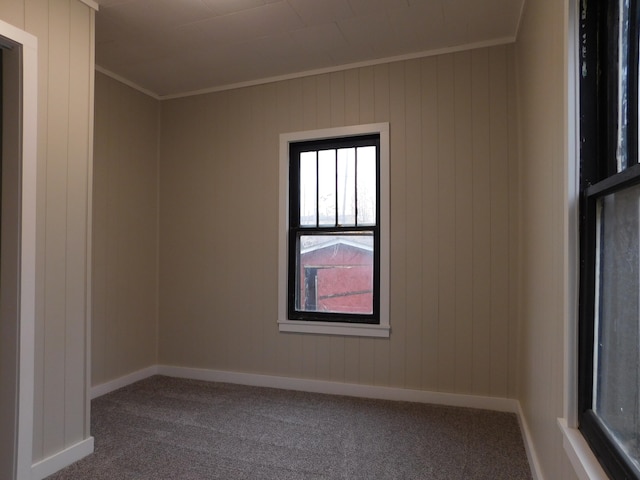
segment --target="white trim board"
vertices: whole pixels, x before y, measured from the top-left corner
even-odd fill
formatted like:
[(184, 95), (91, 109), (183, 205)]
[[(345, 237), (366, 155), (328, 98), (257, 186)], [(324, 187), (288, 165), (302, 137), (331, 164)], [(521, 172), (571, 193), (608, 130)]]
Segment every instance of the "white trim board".
[(151, 91), (115, 73), (96, 64), (94, 68), (98, 72), (115, 80), (131, 88), (152, 98), (159, 101), (162, 99), (158, 95)]
[(159, 365), (158, 374), (172, 377), (264, 387), (308, 392), (397, 401), (404, 401), (483, 409), (506, 412), (518, 413), (517, 400), (495, 397), (487, 397), (396, 388), (354, 384), (316, 380), (312, 380), (257, 374), (252, 374), (182, 367), (178, 367)]
[(518, 401), (518, 409), (517, 414), (523, 438), (526, 453), (529, 463), (533, 480), (544, 480), (540, 463), (534, 444), (531, 433), (520, 403)]
[(92, 0), (78, 0), (82, 3), (88, 6), (94, 10), (97, 11), (99, 10), (99, 5), (96, 1)]
[(563, 436), (563, 447), (573, 467), (576, 474), (580, 480), (607, 480), (608, 478), (583, 436), (576, 428), (569, 427), (567, 420), (563, 418), (558, 418), (558, 424)]
[(358, 68), (373, 66), (383, 64), (416, 59), (483, 48), (509, 44), (514, 43), (517, 38), (508, 36), (491, 40), (429, 50), (413, 53), (381, 58), (317, 69), (252, 80), (191, 91), (179, 93), (163, 95), (157, 95), (162, 100), (166, 100), (206, 94), (235, 89), (248, 87), (311, 76), (320, 75)]
[(0, 36), (7, 40), (10, 45), (15, 45), (22, 49), (21, 90), (21, 124), (20, 129), (22, 136), (20, 166), (22, 174), (22, 183), (20, 229), (20, 290), (18, 324), (19, 331), (17, 369), (18, 382), (17, 389), (18, 410), (17, 415), (16, 464), (16, 478), (26, 478), (30, 475), (33, 449), (33, 423), (35, 368), (35, 289), (36, 195), (38, 93), (38, 42), (35, 36), (12, 25), (0, 20)]
[(318, 393), (387, 400), (413, 402), (482, 409), (505, 412), (516, 413), (520, 412), (517, 400), (498, 397), (489, 397), (426, 391), (399, 388), (374, 386), (266, 375), (163, 365), (157, 365), (142, 369), (119, 378), (93, 387), (91, 391), (92, 399), (96, 398), (154, 375), (162, 375), (177, 378), (217, 382)]
[(137, 371), (115, 379), (98, 385), (91, 388), (91, 398), (92, 400), (96, 398), (119, 389), (136, 382), (152, 376), (158, 374), (158, 367), (154, 365)]
[(515, 42), (516, 37), (504, 37), (493, 40), (451, 47), (446, 47), (409, 54), (370, 60), (294, 73), (271, 77), (228, 84), (191, 91), (172, 94), (160, 95), (129, 80), (122, 76), (99, 65), (95, 66), (96, 71), (100, 72), (157, 100), (167, 100), (214, 93), (248, 87), (312, 76), (383, 64), (416, 59), (476, 49), (510, 44)]
[(94, 452), (94, 438), (90, 437), (60, 452), (38, 462), (34, 464), (31, 469), (31, 480), (41, 480), (78, 461)]

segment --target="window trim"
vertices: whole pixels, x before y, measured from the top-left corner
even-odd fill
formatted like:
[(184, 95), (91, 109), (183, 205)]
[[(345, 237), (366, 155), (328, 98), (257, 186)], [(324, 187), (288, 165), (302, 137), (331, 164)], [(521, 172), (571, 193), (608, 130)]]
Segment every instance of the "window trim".
[[(390, 249), (390, 210), (389, 163), (389, 124), (385, 122), (287, 133), (280, 134), (279, 193), (278, 273), (278, 326), (280, 332), (285, 332), (368, 337), (390, 337), (389, 307)], [(379, 323), (374, 324), (333, 321), (329, 322), (317, 321), (295, 320), (289, 318), (287, 301), (288, 295), (287, 285), (288, 277), (289, 185), (289, 147), (291, 143), (320, 140), (343, 137), (367, 135), (376, 134), (380, 136), (379, 163), (380, 176), (379, 183), (380, 189), (379, 196), (380, 260)]]

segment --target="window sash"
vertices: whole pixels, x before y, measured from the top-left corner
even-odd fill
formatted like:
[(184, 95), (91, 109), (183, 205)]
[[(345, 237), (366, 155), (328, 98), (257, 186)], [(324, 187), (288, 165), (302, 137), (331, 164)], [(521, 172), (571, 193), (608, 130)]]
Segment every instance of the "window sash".
[[(287, 308), (288, 318), (292, 320), (378, 324), (380, 323), (380, 170), (380, 134), (306, 141), (291, 143), (289, 147), (289, 209), (287, 299)], [(298, 309), (297, 294), (300, 283), (298, 238), (302, 235), (342, 235), (357, 234), (364, 232), (373, 232), (373, 298), (372, 313), (353, 313), (310, 311)], [(321, 222), (319, 211), (319, 173), (315, 175), (316, 213), (315, 225), (311, 225), (308, 221), (301, 221), (301, 156), (308, 152), (316, 152), (316, 168), (319, 169), (318, 152), (323, 151), (370, 147), (375, 146), (375, 223), (359, 225), (357, 203), (356, 208), (354, 225), (340, 225), (338, 207), (338, 176), (336, 172), (335, 186), (336, 194), (335, 221), (331, 224)], [(357, 199), (358, 182), (356, 177), (354, 195)], [(358, 175), (357, 164), (358, 160), (356, 154), (356, 176)], [(338, 161), (336, 152), (336, 167)]]

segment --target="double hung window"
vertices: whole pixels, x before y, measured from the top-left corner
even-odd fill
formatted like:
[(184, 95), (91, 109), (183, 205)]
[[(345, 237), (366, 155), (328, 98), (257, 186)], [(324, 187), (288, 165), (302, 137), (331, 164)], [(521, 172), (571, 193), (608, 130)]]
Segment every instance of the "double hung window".
[(383, 234), (388, 230), (388, 144), (386, 124), (376, 125), (306, 132), (284, 136), (282, 145), (281, 189), (286, 189), (286, 200), (280, 215), (286, 215), (282, 233), (286, 243), (281, 274), (286, 272), (286, 278), (280, 280), (284, 291), (279, 294), (287, 300), (281, 311), (280, 330), (309, 331), (319, 333), (368, 334), (383, 336), (388, 332), (387, 297), (387, 267), (388, 235)]
[(608, 475), (615, 479), (640, 479), (640, 166), (638, 162), (638, 2), (634, 0), (589, 0), (582, 2), (581, 15), (580, 121), (581, 199), (581, 272), (579, 350), (579, 428)]

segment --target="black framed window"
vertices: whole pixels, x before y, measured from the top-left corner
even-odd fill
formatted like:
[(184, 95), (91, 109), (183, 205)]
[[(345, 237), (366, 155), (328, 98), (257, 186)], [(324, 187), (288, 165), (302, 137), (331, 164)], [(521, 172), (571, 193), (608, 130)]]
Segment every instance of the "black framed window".
[(584, 0), (581, 4), (580, 47), (580, 135), (581, 189), (580, 244), (581, 270), (578, 376), (579, 428), (608, 475), (615, 479), (640, 479), (640, 166), (638, 162), (638, 87), (639, 13), (637, 0)]
[(287, 302), (288, 318), (295, 320), (378, 324), (380, 318), (380, 134), (363, 135), (307, 141), (293, 142), (289, 145), (288, 263)]

